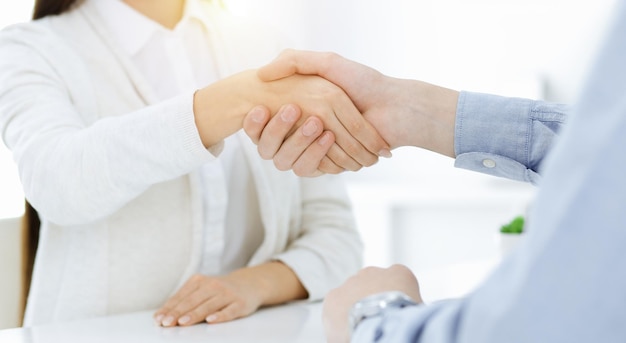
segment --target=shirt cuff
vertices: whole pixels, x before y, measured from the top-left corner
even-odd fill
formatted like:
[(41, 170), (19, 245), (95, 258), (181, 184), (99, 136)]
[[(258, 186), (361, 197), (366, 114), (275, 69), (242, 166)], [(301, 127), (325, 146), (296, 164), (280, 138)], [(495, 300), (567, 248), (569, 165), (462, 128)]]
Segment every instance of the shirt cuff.
[(210, 161), (218, 157), (224, 149), (224, 142), (223, 140), (207, 148), (205, 148), (200, 137), (198, 129), (195, 120), (195, 115), (193, 111), (193, 95), (185, 94), (170, 100), (180, 110), (172, 112), (176, 115), (176, 120), (184, 138), (183, 139), (186, 150), (190, 152), (194, 155), (201, 156), (202, 158), (206, 158)]
[(165, 113), (171, 113), (171, 117), (163, 125), (171, 125), (171, 130), (177, 132), (181, 138), (181, 148), (195, 158), (210, 161), (219, 155), (223, 149), (223, 141), (206, 149), (201, 140), (198, 129), (195, 122), (195, 116), (193, 110), (193, 94), (186, 94), (170, 99), (165, 103), (165, 107), (170, 109), (162, 111)]
[(538, 183), (539, 175), (528, 167), (531, 112), (533, 100), (517, 98), (508, 98), (494, 95), (466, 92), (460, 92), (457, 108), (455, 130), (455, 151), (456, 157), (455, 166), (479, 172), (525, 182)]

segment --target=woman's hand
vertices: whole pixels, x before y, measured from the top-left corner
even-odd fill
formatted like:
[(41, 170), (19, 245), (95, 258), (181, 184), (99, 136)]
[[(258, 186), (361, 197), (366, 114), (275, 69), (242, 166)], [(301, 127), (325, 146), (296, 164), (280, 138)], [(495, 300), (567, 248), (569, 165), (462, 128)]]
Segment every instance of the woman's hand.
[(307, 293), (293, 271), (282, 262), (274, 261), (252, 267), (238, 269), (227, 275), (216, 277), (197, 274), (193, 276), (153, 315), (157, 324), (165, 327), (193, 325), (205, 321), (209, 323), (218, 323), (232, 320), (250, 315), (262, 306), (280, 304), (288, 301), (306, 298)]
[(327, 136), (327, 139), (336, 141), (336, 146), (329, 148), (328, 155), (330, 161), (340, 170), (357, 170), (364, 166), (370, 166), (377, 162), (379, 151), (388, 150), (389, 146), (372, 125), (364, 119), (359, 111), (341, 88), (319, 76), (295, 75), (270, 82), (261, 81), (254, 70), (233, 75), (196, 92), (194, 99), (194, 112), (196, 122), (203, 144), (208, 147), (218, 143), (226, 137), (242, 128), (244, 116), (257, 104), (264, 104), (270, 114), (277, 113), (284, 104), (294, 104), (298, 106), (285, 106), (281, 112), (281, 116), (298, 128), (309, 116), (316, 116), (322, 120), (323, 126), (313, 129), (334, 132), (334, 137)]
[[(292, 104), (282, 106), (278, 113), (272, 117), (266, 107), (260, 105), (253, 108), (244, 120), (243, 128), (254, 143), (258, 145), (258, 152), (263, 159), (272, 160), (277, 168), (284, 171), (291, 169), (298, 176), (312, 177), (324, 174), (337, 174), (343, 172), (345, 168), (340, 167), (343, 161), (352, 161), (335, 142), (335, 136), (333, 132), (324, 129), (324, 123), (318, 118), (314, 116), (305, 119), (300, 129), (295, 124), (301, 117), (301, 111), (299, 107)], [(332, 160), (329, 156), (333, 156)]]
[(167, 301), (164, 306), (155, 313), (154, 317), (157, 324), (166, 327), (179, 325), (184, 326), (196, 324), (205, 321), (209, 323), (216, 323), (223, 322), (246, 316), (254, 312), (261, 306), (262, 302), (260, 295), (254, 288), (253, 284), (246, 284), (245, 280), (235, 277), (214, 277), (197, 274), (189, 279), (178, 292)]

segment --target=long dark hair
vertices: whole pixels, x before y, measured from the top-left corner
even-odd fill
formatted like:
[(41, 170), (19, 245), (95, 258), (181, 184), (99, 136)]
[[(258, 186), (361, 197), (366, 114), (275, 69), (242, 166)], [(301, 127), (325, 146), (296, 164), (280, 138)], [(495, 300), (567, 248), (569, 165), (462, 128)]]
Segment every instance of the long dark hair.
[(34, 6), (32, 18), (35, 19), (39, 19), (49, 15), (57, 15), (62, 13), (69, 9), (77, 0), (36, 0)]
[[(27, 200), (25, 203), (25, 210), (22, 222), (22, 245), (23, 249), (22, 266), (22, 283), (23, 287), (22, 292), (22, 322), (30, 287), (34, 263), (39, 239), (40, 229), (40, 220), (37, 212)], [(57, 15), (62, 13), (69, 9), (78, 0), (36, 0), (34, 5), (32, 19), (39, 19), (51, 15)]]

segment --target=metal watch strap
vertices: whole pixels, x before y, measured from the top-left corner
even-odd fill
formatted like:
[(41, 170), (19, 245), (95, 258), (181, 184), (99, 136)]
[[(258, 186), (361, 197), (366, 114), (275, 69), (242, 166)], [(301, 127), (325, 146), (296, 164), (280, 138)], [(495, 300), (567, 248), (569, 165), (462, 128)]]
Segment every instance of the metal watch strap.
[(353, 332), (362, 321), (366, 319), (382, 315), (387, 308), (403, 308), (409, 306), (414, 306), (418, 304), (404, 293), (397, 291), (388, 291), (390, 292), (377, 293), (364, 298), (354, 304), (350, 312), (349, 321), (351, 332)]

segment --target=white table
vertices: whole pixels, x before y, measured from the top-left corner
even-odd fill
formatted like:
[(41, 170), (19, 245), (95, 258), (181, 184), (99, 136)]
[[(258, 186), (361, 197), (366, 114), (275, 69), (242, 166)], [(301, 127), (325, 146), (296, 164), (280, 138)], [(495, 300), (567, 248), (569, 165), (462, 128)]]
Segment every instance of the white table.
[(274, 343), (325, 343), (321, 318), (321, 303), (311, 303), (299, 302), (292, 304), (263, 309), (248, 317), (226, 323), (209, 325), (205, 323), (187, 327), (162, 328), (157, 326), (152, 319), (152, 311), (142, 312), (98, 318), (24, 328), (0, 330), (0, 343), (96, 343), (100, 342), (131, 343), (189, 342), (218, 343), (224, 342), (235, 343), (269, 342)]

